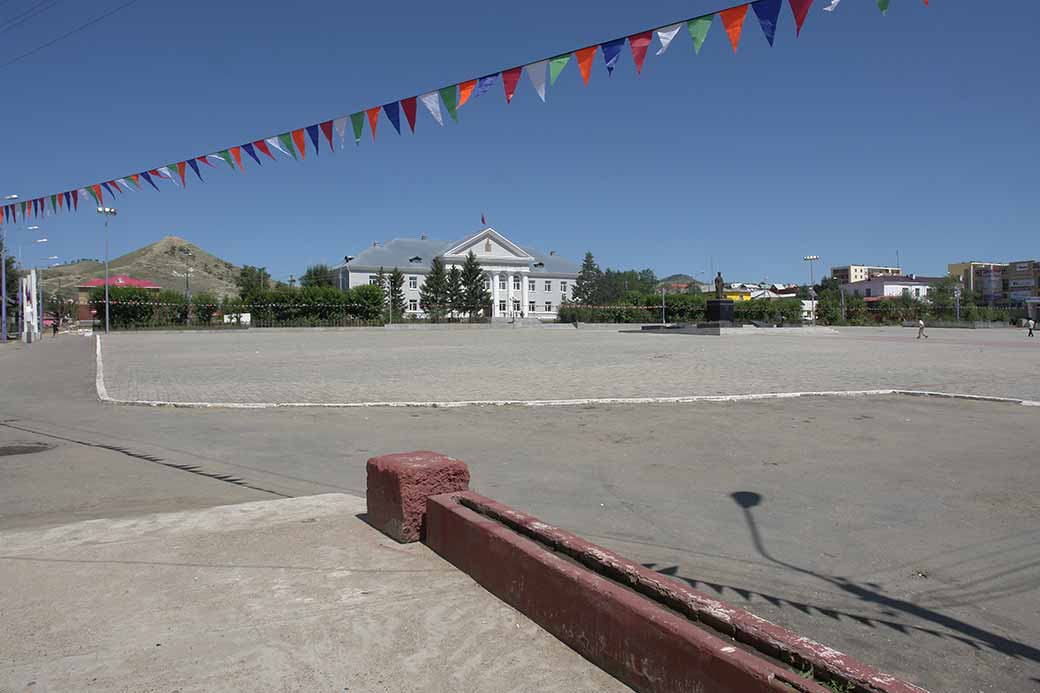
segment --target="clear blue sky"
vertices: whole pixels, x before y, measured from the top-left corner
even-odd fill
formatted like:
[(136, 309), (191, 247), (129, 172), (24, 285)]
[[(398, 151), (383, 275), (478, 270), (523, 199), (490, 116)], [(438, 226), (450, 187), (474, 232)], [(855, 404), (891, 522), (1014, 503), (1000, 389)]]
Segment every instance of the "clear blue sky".
[[(769, 48), (751, 12), (735, 57), (717, 18), (699, 57), (684, 30), (663, 57), (651, 55), (638, 79), (627, 47), (611, 79), (598, 54), (588, 89), (572, 61), (543, 105), (525, 76), (510, 106), (499, 88), (461, 109), (460, 122), (438, 127), (420, 105), (417, 134), (398, 136), (384, 119), (374, 146), (369, 137), (339, 153), (257, 167), (248, 159), (246, 174), (209, 170), (206, 183), (124, 195), (112, 233), (112, 257), (172, 233), (236, 263), (265, 265), (282, 280), (316, 262), (335, 262), (379, 239), (421, 234), (453, 240), (479, 228), (480, 215), (514, 240), (575, 258), (592, 249), (602, 265), (652, 268), (661, 275), (721, 268), (728, 280), (804, 281), (803, 254), (819, 254), (825, 264), (894, 262), (898, 248), (904, 268), (924, 275), (942, 272), (948, 262), (971, 258), (1004, 260), (1040, 257), (1040, 137), (1037, 132), (1040, 4), (896, 0), (884, 18), (871, 0), (846, 0), (831, 14), (817, 0), (798, 41), (786, 2), (773, 48)], [(141, 0), (124, 11), (15, 65), (2, 69), (0, 194), (43, 195), (177, 161), (717, 8), (726, 0), (570, 3), (536, 0), (522, 3), (420, 2)], [(1, 63), (125, 1), (65, 2), (0, 37)], [(96, 214), (85, 212), (40, 221), (50, 244), (44, 255), (101, 257), (103, 232)], [(0, 2), (1, 22), (39, 0)]]

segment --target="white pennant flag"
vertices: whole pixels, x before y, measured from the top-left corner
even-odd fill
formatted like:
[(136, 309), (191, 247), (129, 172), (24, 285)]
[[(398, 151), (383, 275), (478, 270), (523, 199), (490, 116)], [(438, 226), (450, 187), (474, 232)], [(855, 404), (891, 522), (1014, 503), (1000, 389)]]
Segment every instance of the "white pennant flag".
[(333, 123), (336, 131), (338, 133), (341, 143), (341, 149), (344, 149), (345, 136), (348, 119), (347, 117), (340, 117), (342, 118), (335, 119)]
[(662, 55), (668, 48), (672, 41), (681, 29), (682, 24), (681, 23), (658, 29), (656, 32), (661, 44), (661, 48), (656, 53), (656, 55)]
[(180, 183), (178, 180), (179, 174), (174, 166), (168, 166), (158, 170), (168, 173), (168, 177), (176, 186), (180, 187)]
[(443, 126), (443, 118), (440, 107), (439, 95), (437, 91), (433, 91), (422, 95), (419, 98), (439, 125)]
[(287, 150), (283, 148), (277, 137), (272, 137), (270, 138), (266, 138), (265, 142), (272, 147), (273, 147), (287, 156), (291, 158), (293, 157)]
[(122, 187), (128, 190), (133, 190), (134, 188), (123, 178), (119, 178), (116, 182)]
[(822, 9), (825, 11), (832, 12), (837, 8), (841, 0), (832, 0), (830, 4)]
[(542, 101), (546, 102), (546, 80), (548, 60), (543, 60), (527, 65), (525, 69), (531, 81), (531, 82)]

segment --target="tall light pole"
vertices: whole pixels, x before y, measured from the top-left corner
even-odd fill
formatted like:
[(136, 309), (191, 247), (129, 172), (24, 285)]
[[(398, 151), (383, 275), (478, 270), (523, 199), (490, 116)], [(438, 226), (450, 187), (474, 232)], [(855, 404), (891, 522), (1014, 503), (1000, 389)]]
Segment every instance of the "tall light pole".
[[(38, 324), (42, 330), (43, 311), (42, 304), (42, 274), (34, 261), (34, 270), (36, 273), (36, 288), (37, 311)], [(32, 241), (32, 245), (41, 245), (48, 242), (49, 238), (40, 238)], [(39, 228), (38, 226), (33, 226), (28, 229), (35, 230)], [(19, 256), (19, 263), (21, 261)], [(19, 254), (21, 252), (19, 248)]]
[[(6, 343), (8, 335), (7, 330), (7, 305), (6, 274), (6, 233), (0, 225), (0, 232), (3, 232), (3, 236), (0, 236), (0, 288), (0, 321), (0, 343)], [(6, 202), (18, 199), (17, 194), (3, 196), (2, 201)]]
[(96, 212), (105, 217), (105, 333), (108, 334), (110, 329), (109, 318), (109, 243), (108, 232), (109, 218), (118, 215), (117, 209), (113, 208), (98, 206)]
[(809, 263), (810, 275), (810, 281), (809, 292), (811, 307), (811, 312), (812, 324), (815, 328), (816, 322), (817, 305), (816, 298), (813, 265), (814, 261), (819, 261), (820, 257), (815, 255), (808, 255), (803, 257), (803, 260)]

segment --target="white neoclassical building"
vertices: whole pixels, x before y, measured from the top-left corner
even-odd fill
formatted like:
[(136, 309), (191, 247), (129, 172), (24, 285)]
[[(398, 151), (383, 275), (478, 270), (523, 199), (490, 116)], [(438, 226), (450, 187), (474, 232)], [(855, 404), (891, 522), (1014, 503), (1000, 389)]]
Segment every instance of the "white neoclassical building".
[(395, 267), (403, 272), (406, 312), (420, 317), (419, 292), (434, 257), (440, 257), (447, 270), (454, 265), (462, 266), (468, 253), (472, 250), (485, 272), (485, 284), (492, 296), (493, 317), (500, 318), (518, 316), (546, 319), (555, 318), (561, 303), (572, 298), (579, 267), (550, 251), (547, 255), (534, 249), (521, 247), (492, 228), (486, 228), (460, 241), (449, 242), (425, 238), (397, 238), (385, 243), (376, 243), (355, 256), (347, 256), (344, 263), (335, 268), (340, 289), (375, 283), (380, 269), (389, 274)]

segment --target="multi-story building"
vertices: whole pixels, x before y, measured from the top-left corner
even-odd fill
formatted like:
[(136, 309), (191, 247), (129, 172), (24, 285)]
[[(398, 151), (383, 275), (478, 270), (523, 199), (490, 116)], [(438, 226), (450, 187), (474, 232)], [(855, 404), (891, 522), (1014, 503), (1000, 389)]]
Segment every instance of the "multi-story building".
[(875, 300), (886, 298), (894, 298), (905, 295), (918, 299), (923, 299), (927, 297), (932, 285), (942, 279), (937, 277), (922, 277), (914, 275), (902, 276), (879, 275), (870, 279), (842, 284), (842, 290), (847, 296), (852, 295)]
[(469, 252), (473, 251), (485, 274), (485, 285), (492, 297), (492, 317), (520, 316), (546, 319), (555, 318), (562, 302), (572, 300), (579, 267), (550, 251), (547, 255), (535, 249), (521, 247), (491, 228), (486, 228), (462, 240), (451, 242), (426, 238), (399, 238), (383, 243), (378, 242), (335, 268), (339, 287), (343, 290), (364, 284), (377, 283), (380, 269), (387, 273), (396, 268), (405, 275), (404, 295), (407, 314), (419, 317), (424, 314), (420, 306), (420, 291), (433, 259), (438, 256), (449, 271), (452, 266), (462, 266)]
[(869, 279), (876, 276), (897, 276), (902, 274), (901, 268), (896, 267), (859, 265), (847, 265), (849, 266), (831, 267), (831, 278), (838, 280), (843, 284), (855, 283)]
[(1007, 263), (968, 261), (959, 263), (952, 263), (948, 265), (948, 271), (950, 275), (959, 278), (962, 286), (969, 296), (980, 295), (985, 302), (1003, 302), (1007, 300), (1008, 289), (1004, 277), (1004, 271), (1008, 267)]
[(1007, 294), (1007, 300), (1013, 303), (1024, 303), (1028, 299), (1040, 296), (1040, 261), (1033, 260), (1014, 261), (1005, 266), (1003, 271)]

